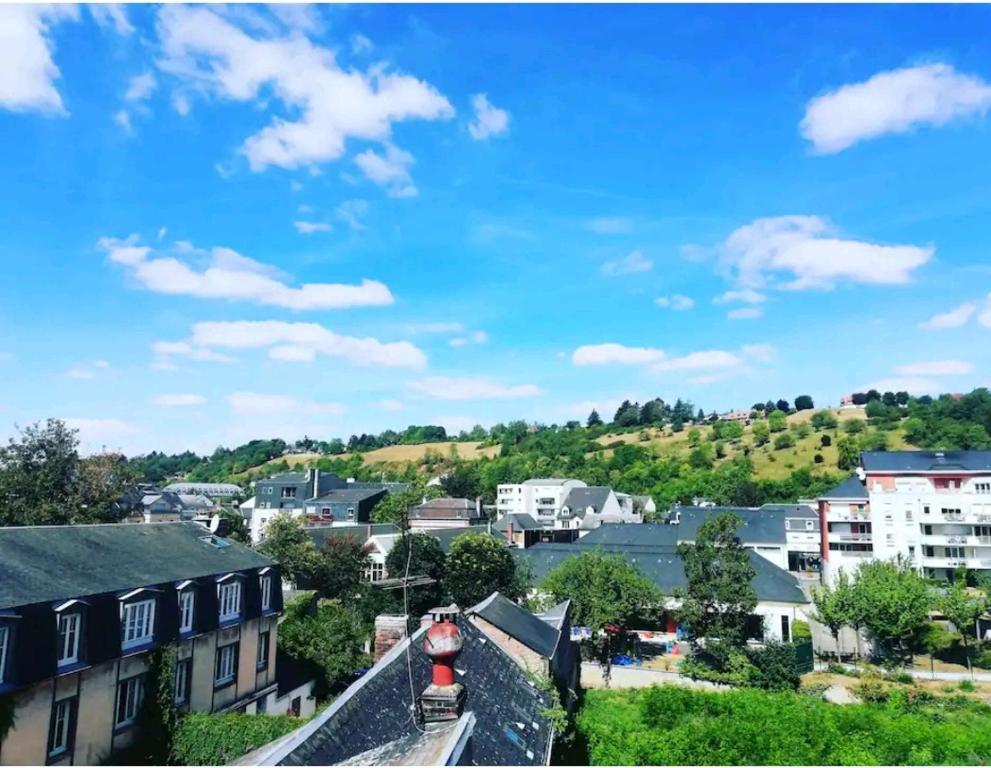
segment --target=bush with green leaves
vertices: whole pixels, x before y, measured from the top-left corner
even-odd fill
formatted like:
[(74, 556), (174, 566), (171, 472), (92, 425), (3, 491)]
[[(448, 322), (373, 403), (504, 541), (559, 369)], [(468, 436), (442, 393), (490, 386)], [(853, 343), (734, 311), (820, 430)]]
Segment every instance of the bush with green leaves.
[(288, 716), (233, 714), (211, 714), (195, 712), (184, 715), (180, 720), (172, 742), (171, 763), (181, 765), (226, 765), (234, 762), (248, 753), (300, 727), (305, 721), (299, 718)]

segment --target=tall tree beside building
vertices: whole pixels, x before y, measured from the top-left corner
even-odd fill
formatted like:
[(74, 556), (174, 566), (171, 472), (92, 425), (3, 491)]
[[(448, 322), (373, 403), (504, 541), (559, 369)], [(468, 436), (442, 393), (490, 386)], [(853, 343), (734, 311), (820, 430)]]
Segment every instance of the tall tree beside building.
[(971, 667), (971, 641), (974, 637), (974, 629), (979, 618), (986, 613), (989, 605), (987, 596), (981, 591), (967, 589), (965, 574), (961, 574), (939, 596), (937, 600), (937, 606), (942, 614), (951, 622), (960, 634), (968, 666)]
[[(399, 609), (407, 612), (412, 623), (431, 609), (442, 604), (444, 593), (444, 582), (446, 575), (446, 559), (445, 554), (439, 542), (435, 537), (422, 533), (408, 534), (396, 541), (386, 558), (385, 565), (389, 578), (404, 578), (408, 572), (410, 577), (421, 576), (431, 580), (431, 583), (409, 588), (407, 592), (408, 606), (399, 605)], [(402, 590), (397, 590), (393, 593), (402, 601)]]
[(370, 561), (362, 540), (356, 536), (329, 536), (314, 561), (311, 584), (322, 598), (337, 598), (346, 601), (355, 597), (359, 591)]
[(318, 564), (318, 552), (313, 542), (307, 535), (301, 521), (283, 511), (271, 518), (266, 528), (265, 537), (258, 548), (260, 552), (270, 557), (280, 564), (283, 577), (297, 588), (310, 584)]
[(445, 585), (454, 602), (463, 607), (469, 607), (478, 603), (497, 590), (512, 600), (524, 597), (528, 586), (517, 571), (517, 563), (503, 542), (483, 533), (468, 533), (455, 538), (447, 557)]
[(683, 559), (687, 586), (675, 593), (682, 601), (680, 615), (689, 628), (689, 635), (693, 644), (697, 646), (701, 639), (706, 638), (706, 648), (711, 651), (714, 639), (727, 648), (742, 648), (747, 638), (747, 627), (757, 603), (757, 596), (752, 581), (756, 573), (748, 553), (742, 546), (736, 534), (741, 521), (739, 517), (731, 513), (723, 513), (708, 518), (699, 527), (694, 544), (679, 544), (678, 549)]
[(858, 596), (856, 601), (862, 609), (863, 626), (874, 642), (876, 650), (884, 656), (900, 661), (909, 660), (929, 622), (929, 614), (934, 605), (934, 597), (931, 586), (905, 561), (899, 559), (893, 562), (878, 560), (861, 564), (856, 573), (853, 589)]

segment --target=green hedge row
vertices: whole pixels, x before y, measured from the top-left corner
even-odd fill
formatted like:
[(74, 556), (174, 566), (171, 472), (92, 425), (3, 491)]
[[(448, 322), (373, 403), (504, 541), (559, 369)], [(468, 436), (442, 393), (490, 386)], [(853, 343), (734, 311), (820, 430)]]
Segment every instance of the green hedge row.
[(936, 699), (910, 688), (891, 693), (885, 704), (834, 705), (809, 696), (744, 689), (721, 692), (705, 692), (674, 686), (659, 686), (633, 691), (589, 690), (577, 724), (589, 746), (590, 765), (844, 765), (989, 764), (991, 760), (991, 707), (962, 697)]
[(274, 716), (266, 715), (189, 713), (181, 718), (173, 738), (171, 763), (181, 765), (223, 765), (237, 760), (246, 754), (290, 732), (305, 723), (305, 719), (287, 716)]

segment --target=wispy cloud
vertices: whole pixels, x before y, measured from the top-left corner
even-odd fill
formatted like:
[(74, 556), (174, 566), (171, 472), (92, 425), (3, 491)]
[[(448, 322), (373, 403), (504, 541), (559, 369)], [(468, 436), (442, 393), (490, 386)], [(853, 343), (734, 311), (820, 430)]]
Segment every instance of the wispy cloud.
[(435, 376), (409, 382), (409, 389), (416, 394), (432, 399), (449, 400), (471, 400), (510, 399), (534, 397), (541, 394), (540, 388), (533, 384), (508, 385), (483, 377), (457, 377)]
[(82, 380), (89, 380), (96, 379), (101, 373), (110, 369), (110, 364), (105, 360), (96, 360), (77, 364), (71, 367), (65, 372), (65, 376), (71, 379)]
[(496, 107), (489, 102), (486, 94), (480, 93), (472, 96), (472, 107), (474, 111), (474, 118), (468, 127), (471, 137), (476, 140), (485, 140), (505, 133), (508, 129), (510, 116), (507, 111)]
[(38, 112), (49, 115), (64, 116), (68, 114), (56, 84), (62, 74), (53, 59), (52, 28), (60, 22), (79, 19), (78, 5), (50, 5), (4, 4), (0, 6), (0, 28), (3, 32), (4, 43), (0, 47), (0, 108), (20, 112)]
[(669, 296), (661, 296), (656, 298), (654, 302), (658, 307), (667, 308), (677, 311), (683, 311), (692, 309), (696, 302), (690, 297), (679, 294), (673, 294)]
[(634, 250), (624, 258), (605, 262), (602, 266), (602, 273), (608, 276), (618, 276), (630, 274), (641, 273), (649, 271), (653, 268), (653, 262), (645, 257), (640, 251)]
[(193, 407), (207, 404), (207, 398), (201, 395), (185, 393), (187, 394), (165, 394), (156, 396), (151, 399), (150, 404), (161, 407)]
[(292, 396), (281, 394), (268, 394), (242, 391), (229, 394), (226, 399), (233, 410), (239, 415), (281, 415), (304, 414), (323, 415), (321, 414), (339, 415), (345, 412), (344, 406), (335, 402), (319, 402), (300, 399)]
[(896, 367), (893, 371), (900, 376), (940, 376), (963, 375), (974, 372), (974, 365), (969, 362), (958, 360), (937, 360), (903, 365)]

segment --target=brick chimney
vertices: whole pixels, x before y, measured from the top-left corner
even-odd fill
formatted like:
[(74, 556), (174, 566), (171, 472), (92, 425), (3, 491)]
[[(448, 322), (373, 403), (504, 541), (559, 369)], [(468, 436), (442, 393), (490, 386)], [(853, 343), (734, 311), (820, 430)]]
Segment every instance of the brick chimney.
[(376, 617), (374, 625), (373, 656), (373, 663), (377, 663), (397, 644), (407, 637), (407, 616), (382, 614)]
[(433, 662), (431, 683), (420, 696), (420, 710), (425, 724), (445, 722), (455, 720), (461, 716), (466, 693), (463, 685), (455, 681), (454, 663), (462, 648), (463, 638), (456, 622), (458, 611), (456, 606), (437, 608), (431, 610), (432, 623), (424, 638), (423, 651)]

